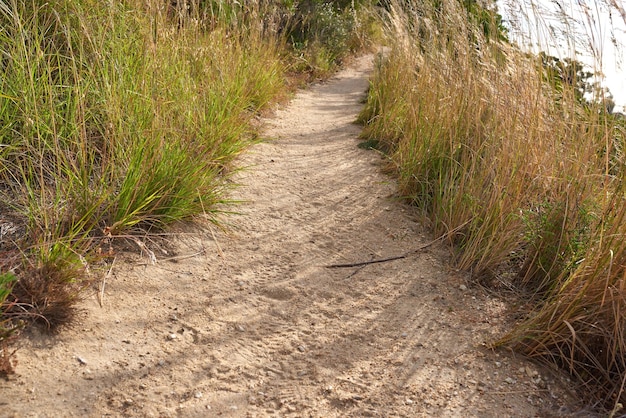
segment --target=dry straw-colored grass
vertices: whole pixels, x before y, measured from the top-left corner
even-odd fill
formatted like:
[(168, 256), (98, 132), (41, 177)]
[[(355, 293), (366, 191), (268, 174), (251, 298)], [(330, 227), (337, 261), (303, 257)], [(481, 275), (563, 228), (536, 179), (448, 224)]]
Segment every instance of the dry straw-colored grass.
[[(539, 58), (497, 39), (497, 22), (495, 14), (482, 14), (482, 21), (455, 0), (433, 2), (394, 2), (388, 18), (391, 52), (379, 65), (370, 90), (368, 106), (360, 118), (366, 122), (365, 135), (377, 141), (390, 157), (390, 165), (400, 178), (400, 187), (406, 198), (422, 209), (438, 236), (448, 234), (455, 245), (457, 266), (471, 271), (476, 279), (489, 281), (507, 276), (534, 298), (536, 311), (498, 344), (508, 344), (527, 354), (566, 368), (590, 389), (586, 392), (593, 400), (603, 399), (611, 409), (616, 401), (626, 401), (624, 392), (625, 366), (624, 278), (626, 263), (624, 225), (623, 157), (624, 125), (620, 119), (606, 113), (602, 104), (581, 103), (573, 87), (551, 83)], [(492, 25), (489, 31), (482, 24)]]

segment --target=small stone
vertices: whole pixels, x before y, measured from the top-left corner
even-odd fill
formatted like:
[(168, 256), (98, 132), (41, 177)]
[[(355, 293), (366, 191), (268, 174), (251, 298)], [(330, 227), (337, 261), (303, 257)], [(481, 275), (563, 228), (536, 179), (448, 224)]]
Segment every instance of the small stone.
[(177, 335), (174, 333), (172, 333), (168, 335), (168, 339), (170, 340), (174, 340), (177, 339)]
[(408, 333), (405, 332), (401, 334), (402, 339), (403, 338), (407, 338), (408, 337)]
[(538, 375), (538, 372), (529, 367), (525, 367), (525, 371), (528, 377), (534, 378), (535, 377)]
[(510, 377), (508, 377), (504, 379), (505, 382), (509, 384), (515, 384), (516, 382), (516, 380)]
[(499, 368), (502, 366), (502, 363), (498, 361), (496, 361), (495, 364), (496, 367)]
[(305, 352), (306, 350), (305, 346), (301, 345), (296, 348), (301, 352)]
[(86, 360), (79, 356), (76, 356), (77, 361), (82, 365), (86, 365), (87, 364)]
[(407, 405), (411, 405), (415, 402), (412, 399), (408, 398), (405, 399), (405, 404)]
[(200, 392), (196, 392), (194, 395), (194, 397), (198, 399), (203, 397), (203, 394)]
[(245, 332), (245, 327), (244, 327), (241, 325), (237, 325), (236, 328), (237, 331), (241, 332)]
[(459, 288), (461, 291), (465, 291), (467, 290), (467, 286), (463, 284), (462, 283), (459, 287)]

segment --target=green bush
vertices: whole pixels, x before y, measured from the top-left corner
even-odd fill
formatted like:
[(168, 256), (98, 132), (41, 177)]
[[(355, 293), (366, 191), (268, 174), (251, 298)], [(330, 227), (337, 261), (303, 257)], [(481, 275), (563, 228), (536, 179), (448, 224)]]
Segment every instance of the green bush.
[(366, 9), (364, 2), (354, 2), (348, 1), (336, 2), (317, 0), (300, 1), (293, 9), (293, 15), (287, 29), (287, 36), (296, 53), (300, 56), (299, 65), (295, 68), (299, 71), (310, 71), (317, 75), (324, 75), (329, 73), (347, 54), (360, 48), (362, 41), (358, 38), (362, 35), (357, 28), (368, 20), (359, 11), (372, 9)]

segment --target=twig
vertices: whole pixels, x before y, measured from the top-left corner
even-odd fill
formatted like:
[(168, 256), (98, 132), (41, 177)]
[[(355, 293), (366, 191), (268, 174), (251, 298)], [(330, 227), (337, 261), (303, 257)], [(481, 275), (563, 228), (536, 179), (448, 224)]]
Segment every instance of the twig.
[(201, 255), (205, 255), (206, 251), (203, 247), (203, 249), (195, 253), (184, 255), (165, 258), (158, 261), (176, 261), (195, 257)]
[(209, 228), (210, 231), (212, 235), (212, 237), (216, 245), (217, 251), (218, 251), (218, 255), (223, 258), (224, 256), (224, 255), (217, 239), (213, 230), (213, 228)]
[(106, 282), (107, 278), (111, 275), (115, 261), (116, 261), (116, 257), (114, 257), (110, 267), (106, 274), (104, 275), (100, 288), (99, 296), (98, 300), (100, 307), (103, 307), (104, 294)]
[(444, 240), (450, 236), (455, 232), (459, 230), (469, 223), (471, 219), (467, 221), (437, 238), (415, 249), (400, 255), (386, 258), (378, 259), (367, 261), (343, 264), (335, 264), (324, 266), (327, 268), (344, 268), (357, 267), (364, 266), (372, 264), (393, 261), (405, 258), (412, 254), (420, 252), (440, 241)]
[(343, 268), (358, 267), (367, 265), (371, 264), (380, 263), (402, 259), (406, 258), (408, 254), (397, 256), (392, 257), (361, 262), (341, 264), (336, 264), (324, 266), (327, 268)]
[(345, 278), (348, 279), (349, 279), (353, 277), (361, 271), (367, 266), (365, 265), (361, 266), (360, 266), (356, 269), (350, 274)]
[(137, 265), (147, 265), (151, 264), (152, 265), (156, 264), (157, 261), (159, 262), (168, 261), (177, 261), (195, 257), (200, 255), (204, 255), (206, 252), (205, 248), (195, 253), (185, 255), (177, 256), (170, 257), (157, 260), (156, 257), (154, 257), (154, 262), (148, 263), (146, 262), (140, 263)]
[(359, 262), (342, 264), (335, 264), (324, 266), (327, 268), (345, 268), (365, 266), (367, 265), (392, 261), (403, 259), (414, 253), (417, 253), (424, 250), (429, 247), (442, 240), (448, 235), (441, 235), (438, 239), (433, 240), (428, 243), (406, 253), (401, 255), (386, 258), (376, 259), (368, 261)]
[(156, 264), (157, 260), (155, 255), (154, 252), (147, 248), (145, 244), (135, 237), (130, 236), (130, 239), (135, 242), (142, 252), (145, 251), (152, 265)]

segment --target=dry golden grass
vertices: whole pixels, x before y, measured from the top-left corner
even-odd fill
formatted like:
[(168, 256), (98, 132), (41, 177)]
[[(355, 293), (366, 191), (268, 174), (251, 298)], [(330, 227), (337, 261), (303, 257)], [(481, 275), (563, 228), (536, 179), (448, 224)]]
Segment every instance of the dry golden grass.
[(528, 320), (500, 342), (510, 344), (526, 354), (542, 358), (567, 369), (589, 386), (591, 398), (613, 402), (626, 401), (623, 385), (626, 374), (624, 367), (624, 274), (625, 256), (623, 167), (624, 122), (605, 112), (602, 104), (582, 103), (573, 86), (549, 84), (539, 57), (522, 53), (518, 48), (495, 39), (496, 25), (489, 32), (477, 24), (457, 0), (437, 2), (394, 2), (388, 20), (391, 52), (379, 65), (370, 92), (368, 106), (360, 118), (366, 122), (365, 134), (389, 154), (392, 169), (397, 173), (404, 196), (424, 211), (438, 236), (448, 234), (455, 245), (457, 266), (472, 272), (475, 280), (498, 278), (502, 272), (517, 274), (516, 284), (535, 296), (536, 308)]

